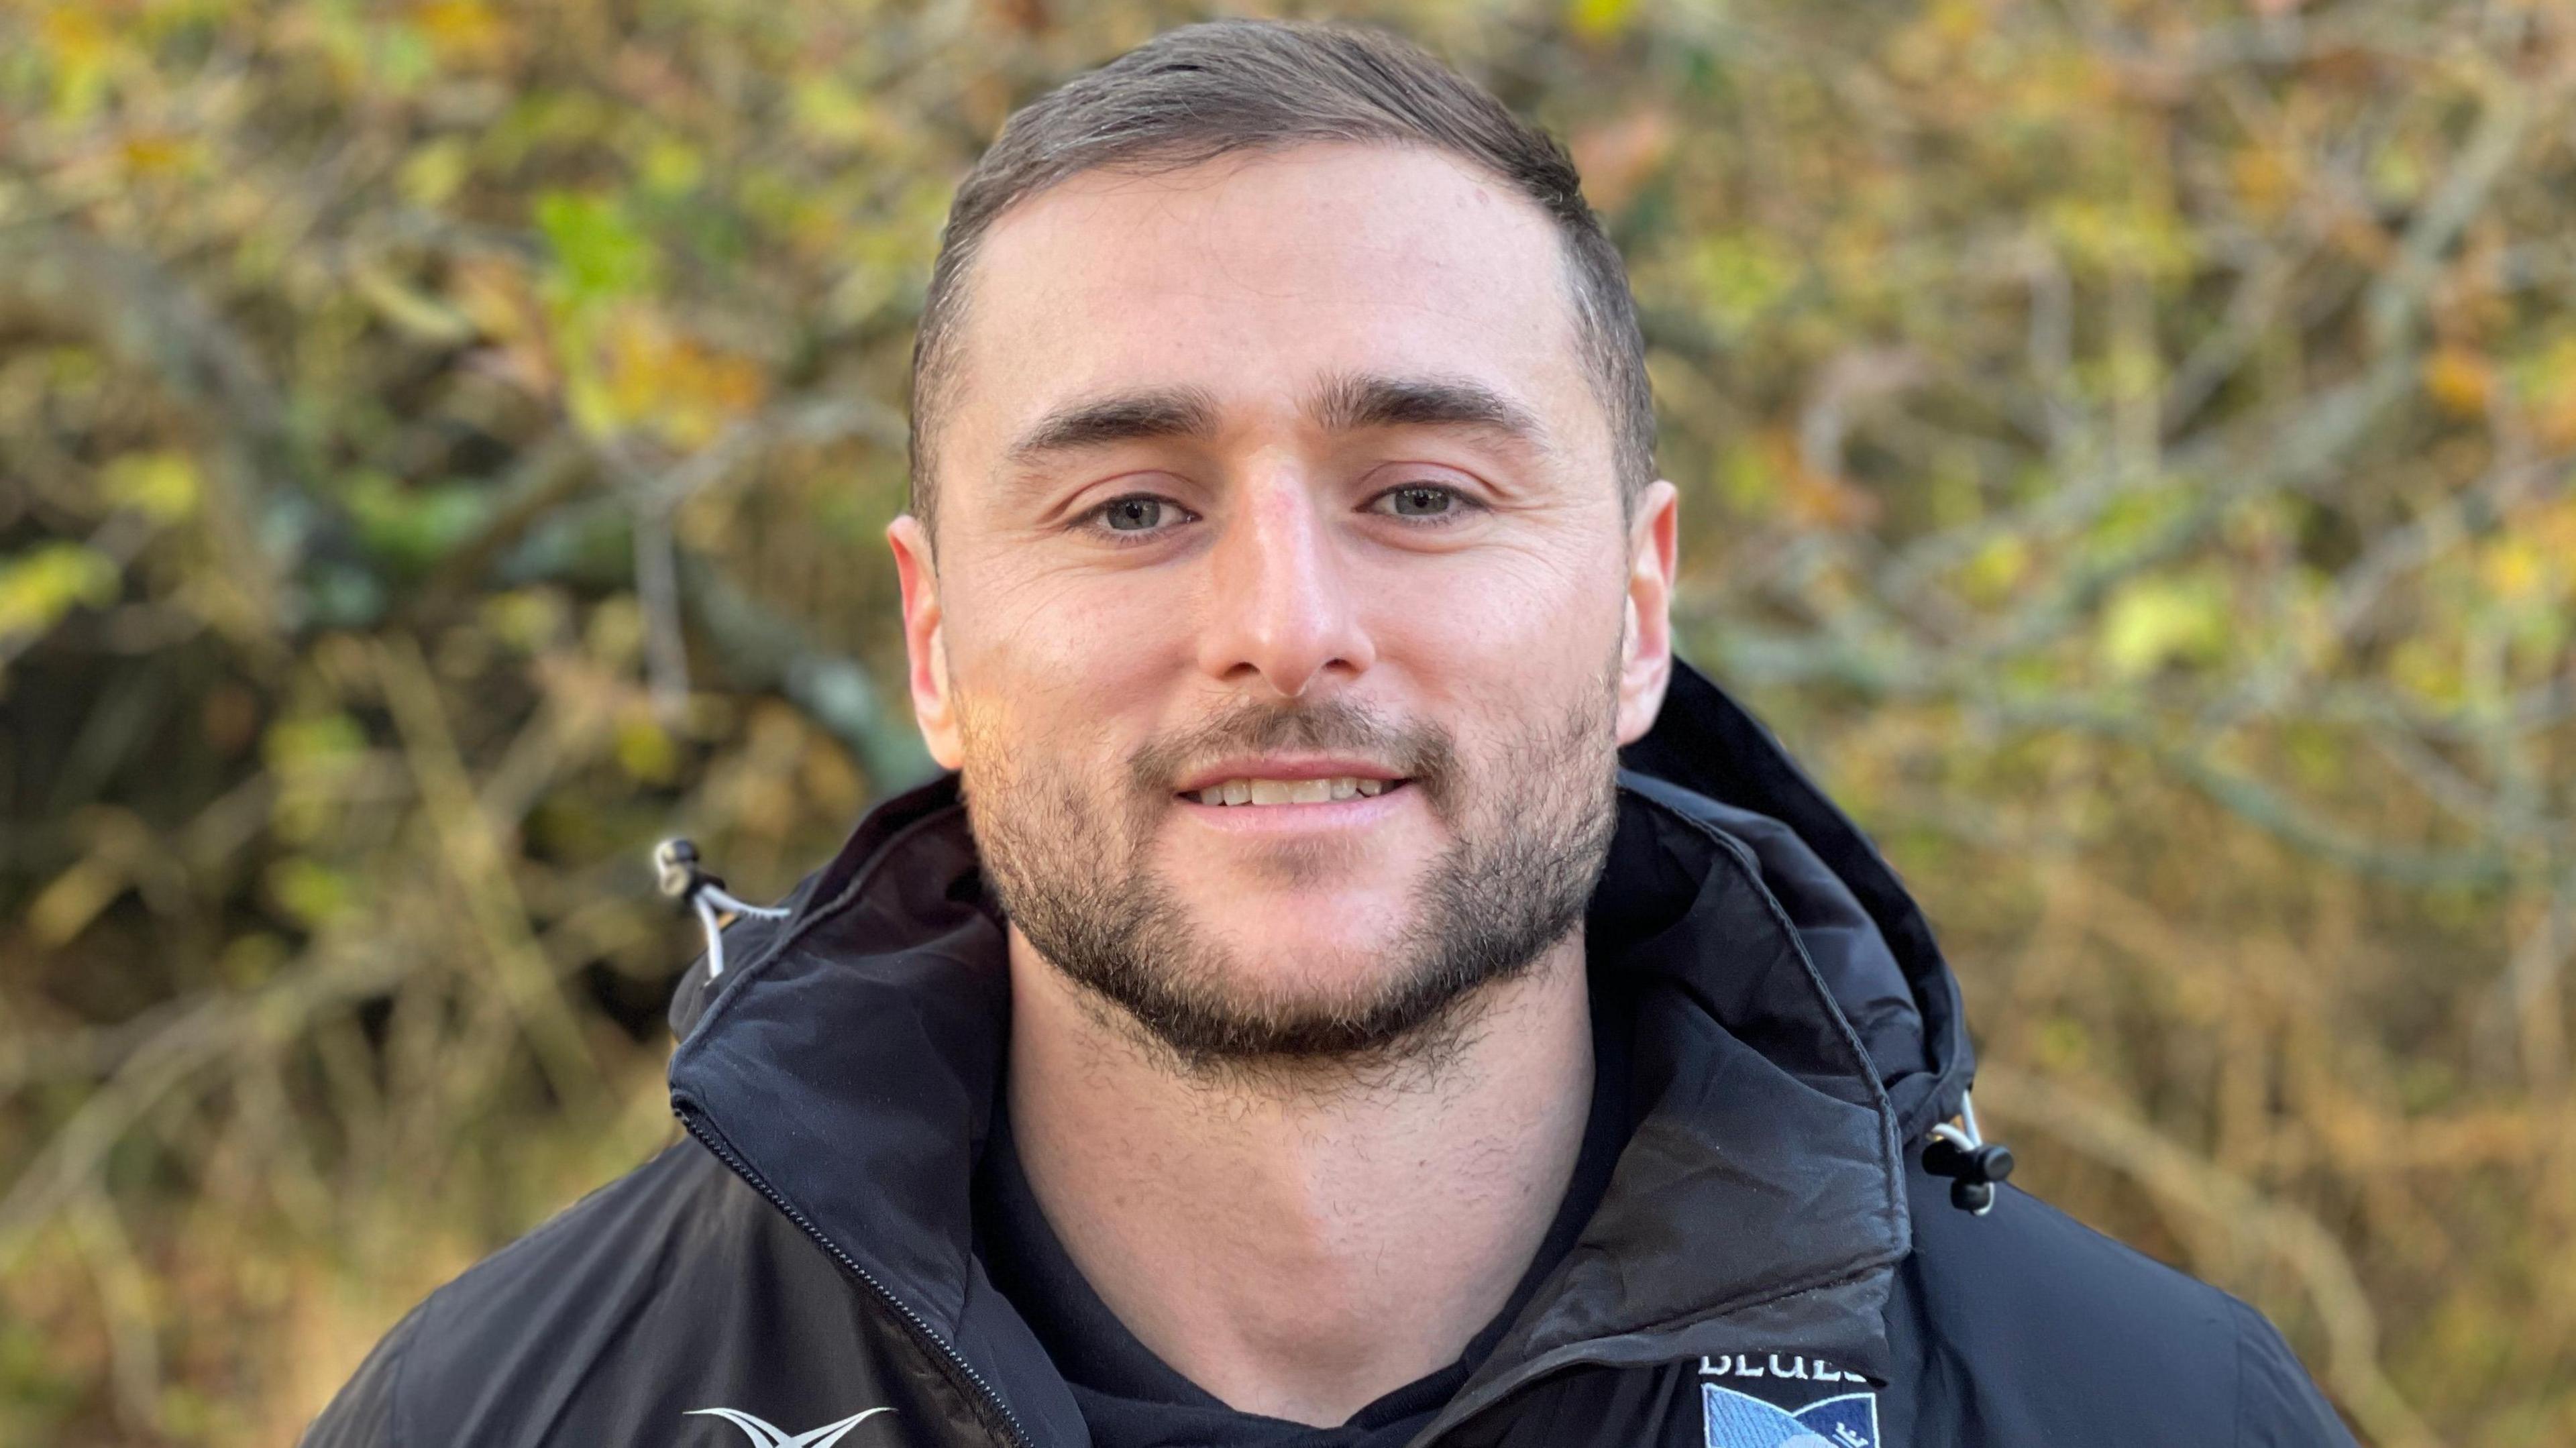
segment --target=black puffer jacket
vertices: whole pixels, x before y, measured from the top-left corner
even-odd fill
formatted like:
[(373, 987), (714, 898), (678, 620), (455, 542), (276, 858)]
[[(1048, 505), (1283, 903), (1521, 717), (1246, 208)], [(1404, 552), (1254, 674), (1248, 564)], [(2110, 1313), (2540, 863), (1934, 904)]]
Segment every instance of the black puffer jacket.
[[(1956, 1210), (1920, 1160), (1931, 1127), (1957, 1113), (1972, 1067), (1958, 991), (1919, 912), (1873, 849), (1733, 701), (1680, 667), (1656, 730), (1625, 753), (1617, 840), (1589, 916), (1590, 960), (1635, 1002), (1634, 1133), (1589, 1227), (1490, 1356), (1416, 1445), (1689, 1445), (1693, 1448), (2118, 1448), (2122, 1445), (2343, 1445), (2352, 1441), (2270, 1325), (2242, 1304), (2119, 1246), (2007, 1186), (1985, 1217)], [(436, 1292), (390, 1332), (305, 1438), (311, 1448), (542, 1445), (670, 1448), (1013, 1444), (1084, 1448), (1087, 1433), (1061, 1376), (971, 1251), (970, 1182), (1002, 1071), (1007, 999), (1002, 947), (951, 777), (882, 804), (789, 899), (787, 918), (737, 923), (720, 980), (694, 970), (675, 1000), (671, 1094), (688, 1136)]]

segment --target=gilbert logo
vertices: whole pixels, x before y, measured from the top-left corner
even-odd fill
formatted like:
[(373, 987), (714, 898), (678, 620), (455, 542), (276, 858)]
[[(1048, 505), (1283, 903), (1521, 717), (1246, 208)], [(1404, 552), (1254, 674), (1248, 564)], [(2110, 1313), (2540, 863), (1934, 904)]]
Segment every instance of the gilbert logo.
[(890, 1407), (874, 1408), (800, 1434), (790, 1434), (757, 1417), (733, 1409), (720, 1407), (689, 1411), (689, 1416), (706, 1415), (720, 1417), (742, 1429), (757, 1448), (830, 1448), (854, 1428), (872, 1416), (893, 1411)]

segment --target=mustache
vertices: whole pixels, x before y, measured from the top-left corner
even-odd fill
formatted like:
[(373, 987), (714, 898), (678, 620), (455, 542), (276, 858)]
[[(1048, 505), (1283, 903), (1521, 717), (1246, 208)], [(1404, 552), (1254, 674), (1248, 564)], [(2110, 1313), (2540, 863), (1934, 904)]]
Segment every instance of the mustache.
[(1452, 819), (1460, 781), (1455, 735), (1433, 722), (1397, 720), (1360, 701), (1344, 699), (1285, 708), (1255, 704), (1240, 705), (1201, 723), (1151, 740), (1133, 753), (1128, 762), (1129, 780), (1139, 797), (1162, 801), (1198, 761), (1237, 753), (1289, 749), (1363, 754), (1378, 760), (1425, 791), (1426, 801), (1442, 819)]

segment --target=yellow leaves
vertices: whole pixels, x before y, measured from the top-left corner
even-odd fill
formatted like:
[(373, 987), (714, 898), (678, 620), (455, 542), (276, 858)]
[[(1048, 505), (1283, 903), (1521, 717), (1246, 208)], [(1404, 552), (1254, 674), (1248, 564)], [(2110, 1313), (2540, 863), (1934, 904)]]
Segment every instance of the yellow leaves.
[(271, 725), (262, 738), (262, 758), (279, 787), (271, 809), (271, 832), (284, 843), (301, 845), (317, 840), (328, 830), (341, 798), (365, 758), (368, 743), (363, 727), (347, 714), (334, 711), (288, 716)]
[(2453, 651), (2421, 636), (2404, 640), (2392, 652), (2387, 675), (2399, 687), (2428, 704), (2445, 709), (2459, 704), (2465, 696), (2465, 684)]
[(646, 147), (639, 169), (639, 178), (646, 191), (658, 196), (682, 195), (698, 186), (705, 173), (705, 158), (698, 149), (676, 139), (661, 138)]
[(2395, 648), (2384, 670), (2391, 682), (2437, 710), (2492, 706), (2508, 693), (2556, 677), (2564, 669), (2571, 630), (2576, 630), (2576, 497), (2561, 496), (2528, 503), (2507, 513), (2493, 529), (2427, 563), (2423, 605), (2408, 636)]
[(131, 508), (159, 524), (179, 522), (194, 514), (200, 502), (203, 482), (193, 459), (188, 454), (172, 451), (127, 454), (114, 460), (102, 470), (100, 484), (103, 496), (118, 506)]
[(2512, 537), (2499, 540), (2482, 551), (2478, 571), (2481, 581), (2489, 592), (2501, 601), (2510, 604), (2535, 599), (2543, 593), (2549, 583), (2550, 563), (2530, 538)]
[(39, 948), (56, 948), (74, 939), (129, 886), (131, 872), (109, 852), (95, 852), (83, 857), (47, 883), (27, 906), (23, 917), (27, 934)]
[(2420, 377), (2429, 398), (2445, 412), (2461, 418), (2485, 418), (2501, 400), (2519, 408), (2534, 437), (2554, 452), (2576, 446), (2576, 333), (2547, 339), (2521, 355), (2498, 359), (2461, 340), (2446, 341), (2434, 349), (2421, 364)]
[(443, 63), (459, 67), (493, 64), (507, 58), (515, 34), (501, 16), (481, 0), (431, 0), (413, 10), (412, 21)]
[(2576, 606), (2576, 498), (2562, 498), (2522, 511), (2508, 519), (2504, 528), (2477, 550), (2474, 569), (2477, 581), (2491, 601), (2510, 611)]
[(1925, 10), (1924, 22), (1940, 39), (1953, 46), (1966, 45), (1984, 36), (1991, 27), (1991, 18), (1986, 7), (1975, 0), (1937, 0)]
[(335, 772), (366, 749), (366, 733), (354, 718), (338, 712), (286, 717), (271, 725), (262, 738), (263, 758), (271, 770), (289, 776), (308, 774), (316, 771)]
[(445, 301), (417, 289), (379, 263), (367, 259), (353, 267), (350, 278), (352, 289), (375, 313), (403, 335), (434, 345), (453, 345), (475, 336), (475, 326), (468, 316)]
[(866, 96), (827, 76), (814, 76), (798, 82), (790, 94), (789, 115), (798, 134), (834, 147), (854, 147), (878, 141), (889, 128)]
[(289, 915), (309, 927), (324, 925), (350, 907), (354, 896), (353, 882), (346, 874), (308, 856), (290, 856), (276, 862), (265, 872), (264, 883), (272, 899)]
[(2376, 149), (2365, 164), (2364, 179), (2373, 201), (2392, 207), (2411, 205), (2419, 199), (2429, 183), (2435, 170), (2412, 138), (2399, 138)]
[(264, 931), (251, 931), (235, 937), (224, 945), (217, 961), (218, 975), (237, 988), (252, 988), (270, 980), (293, 958), (288, 944), (276, 934)]
[(77, 122), (94, 112), (105, 99), (109, 81), (126, 60), (116, 34), (91, 10), (68, 5), (47, 11), (36, 27), (37, 43), (52, 55), (53, 117), (62, 122)]
[(101, 63), (112, 53), (114, 46), (112, 35), (99, 16), (87, 9), (66, 6), (49, 11), (38, 24), (37, 33), (40, 41), (53, 51), (56, 62), (66, 66)]
[(0, 639), (45, 632), (77, 606), (101, 607), (116, 599), (121, 573), (113, 560), (82, 542), (59, 540), (39, 544), (13, 557), (0, 560)]
[(1564, 9), (1565, 24), (1572, 33), (1584, 40), (1597, 43), (1616, 38), (1628, 28), (1638, 9), (1636, 0), (1567, 0)]
[(2107, 601), (2096, 638), (2097, 655), (2115, 678), (2134, 681), (2171, 664), (2212, 662), (2223, 654), (2231, 628), (2227, 591), (2217, 578), (2196, 575), (2179, 577), (2151, 576), (2128, 580)]
[(2255, 216), (2270, 221), (2286, 213), (2305, 183), (2299, 157), (2281, 147), (2259, 143), (2237, 152), (2229, 161), (2229, 179), (2239, 201)]
[(646, 627), (640, 603), (631, 596), (618, 596), (603, 600), (592, 608), (583, 632), (583, 646), (591, 661), (600, 667), (616, 671), (631, 670), (642, 658)]
[(2576, 333), (2565, 333), (2513, 365), (2511, 370), (2516, 398), (2528, 410), (2534, 435), (2546, 446), (2557, 452), (2576, 447)]
[(604, 321), (596, 348), (568, 371), (568, 406), (577, 423), (599, 436), (640, 429), (683, 451), (706, 445), (725, 428), (758, 408), (765, 391), (765, 372), (755, 361), (708, 347), (647, 311), (624, 308)]
[(1993, 606), (2007, 601), (2021, 582), (2029, 575), (2033, 561), (2030, 541), (2019, 534), (1999, 534), (1976, 551), (1960, 570), (1958, 585), (1963, 596), (1980, 605)]
[(144, 181), (185, 175), (196, 171), (205, 163), (205, 146), (198, 138), (161, 131), (143, 131), (124, 136), (117, 144), (117, 161), (123, 174), (133, 180)]
[(2576, 587), (2576, 495), (2563, 494), (2553, 501), (2534, 508), (2514, 521), (2512, 526), (2559, 569), (2571, 587)]
[(666, 783), (676, 777), (681, 761), (680, 750), (672, 735), (654, 719), (648, 709), (640, 708), (625, 713), (619, 720), (614, 731), (614, 752), (621, 770), (640, 783), (655, 784)]
[(496, 594), (484, 600), (479, 610), (481, 625), (493, 638), (520, 654), (535, 655), (559, 645), (566, 637), (571, 623), (569, 606), (560, 591), (545, 587), (527, 587)]
[(2093, 270), (2123, 272), (2159, 281), (2187, 275), (2197, 255), (2192, 235), (2168, 206), (2143, 200), (2104, 201), (2070, 196), (2053, 204), (2044, 215), (2048, 230), (2071, 261)]
[[(767, 392), (766, 369), (754, 359), (712, 345), (677, 325), (648, 299), (661, 271), (657, 249), (615, 198), (556, 192), (540, 197), (534, 209), (555, 261), (535, 286), (518, 268), (493, 259), (462, 264), (454, 283), (455, 317), (501, 344), (494, 360), (501, 371), (542, 394), (558, 390), (574, 423), (597, 438), (638, 432), (684, 451), (702, 446), (760, 406)], [(413, 304), (429, 299), (389, 293), (380, 286), (367, 294), (371, 302), (413, 329), (449, 327), (445, 304), (430, 312)], [(665, 180), (677, 181), (692, 173), (698, 158), (682, 149), (662, 156)]]
[(1690, 269), (1712, 322), (1724, 331), (1735, 332), (1748, 327), (1789, 291), (1802, 272), (1797, 258), (1776, 235), (1759, 229), (1716, 234), (1702, 241), (1692, 252)]
[(1802, 528), (1834, 530), (1860, 529), (1878, 520), (1881, 504), (1875, 495), (1837, 475), (1807, 466), (1795, 437), (1785, 428), (1771, 427), (1727, 449), (1719, 459), (1713, 485), (1716, 496), (1741, 514), (1784, 522)]
[(2444, 411), (2461, 416), (2477, 417), (2486, 415), (2496, 381), (2495, 367), (2484, 355), (2459, 343), (2446, 343), (2430, 354), (2421, 367), (2421, 377), (2427, 392)]
[(417, 206), (430, 207), (441, 205), (457, 192), (471, 172), (471, 150), (465, 141), (456, 137), (445, 137), (423, 144), (404, 161), (397, 175), (397, 188), (406, 200)]

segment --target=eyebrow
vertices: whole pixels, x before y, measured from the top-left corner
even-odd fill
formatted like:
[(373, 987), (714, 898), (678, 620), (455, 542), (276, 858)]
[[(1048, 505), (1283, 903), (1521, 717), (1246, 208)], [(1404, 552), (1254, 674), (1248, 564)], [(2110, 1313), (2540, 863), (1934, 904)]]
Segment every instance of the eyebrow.
[(1397, 377), (1369, 374), (1353, 374), (1333, 378), (1320, 388), (1309, 403), (1309, 412), (1325, 430), (1338, 432), (1387, 427), (1459, 427), (1496, 432), (1524, 442), (1544, 442), (1545, 430), (1530, 410), (1482, 383), (1455, 379)]
[(1163, 438), (1208, 439), (1216, 434), (1219, 410), (1211, 393), (1194, 386), (1129, 393), (1070, 404), (1047, 414), (1008, 448), (1009, 461), (1023, 465), (1048, 455), (1118, 443)]
[[(1306, 412), (1321, 429), (1338, 433), (1390, 427), (1455, 427), (1492, 432), (1522, 443), (1545, 447), (1547, 431), (1529, 409), (1485, 384), (1460, 379), (1401, 377), (1376, 374), (1344, 374), (1328, 379), (1307, 399)], [(1219, 431), (1220, 408), (1213, 394), (1200, 387), (1186, 386), (1132, 392), (1074, 402), (1047, 413), (1007, 448), (1007, 463), (1019, 469), (1058, 454), (1130, 442), (1163, 439), (1211, 440)]]

